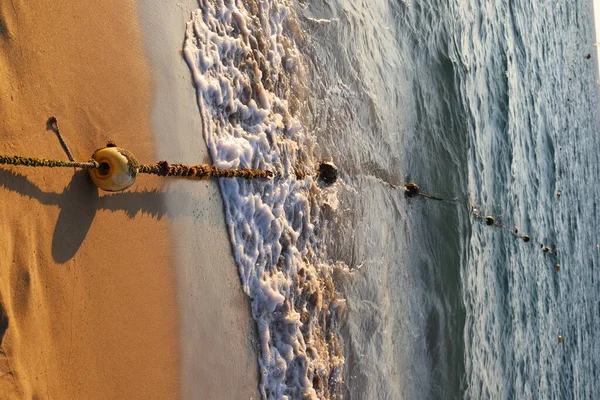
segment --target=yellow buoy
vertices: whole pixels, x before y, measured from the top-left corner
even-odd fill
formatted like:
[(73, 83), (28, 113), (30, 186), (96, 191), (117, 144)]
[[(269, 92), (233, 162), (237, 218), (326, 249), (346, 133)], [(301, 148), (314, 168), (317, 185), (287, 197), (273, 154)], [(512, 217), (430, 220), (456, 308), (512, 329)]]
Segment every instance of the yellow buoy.
[(138, 172), (139, 164), (134, 156), (127, 150), (117, 147), (110, 142), (107, 147), (96, 150), (91, 158), (99, 164), (98, 168), (89, 169), (89, 173), (92, 180), (99, 188), (108, 191), (121, 191), (131, 186), (135, 181)]
[(558, 338), (558, 343), (562, 343), (563, 339), (563, 337), (559, 335)]
[(495, 221), (495, 219), (491, 216), (487, 216), (485, 217), (486, 223), (489, 226), (494, 225)]

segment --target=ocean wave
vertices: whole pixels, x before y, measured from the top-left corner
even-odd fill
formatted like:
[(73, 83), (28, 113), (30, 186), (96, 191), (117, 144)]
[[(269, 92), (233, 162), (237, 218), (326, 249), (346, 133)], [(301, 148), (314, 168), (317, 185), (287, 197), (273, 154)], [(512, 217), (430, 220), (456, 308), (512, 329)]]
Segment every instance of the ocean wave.
[(220, 168), (256, 168), (273, 170), (279, 178), (267, 181), (221, 180), (227, 223), (243, 288), (251, 300), (253, 317), (257, 323), (260, 346), (260, 390), (263, 398), (328, 398), (341, 396), (344, 362), (343, 347), (336, 329), (339, 313), (345, 309), (345, 303), (335, 290), (333, 270), (344, 270), (343, 266), (331, 266), (322, 261), (322, 249), (319, 237), (321, 205), (335, 198), (335, 188), (322, 189), (311, 175), (301, 181), (294, 178), (297, 171), (314, 171), (313, 149), (315, 141), (294, 116), (306, 88), (304, 63), (294, 43), (300, 35), (290, 8), (275, 1), (256, 1), (238, 2), (218, 0), (203, 0), (187, 25), (184, 55), (193, 75), (199, 108), (203, 122), (203, 134), (215, 165)]

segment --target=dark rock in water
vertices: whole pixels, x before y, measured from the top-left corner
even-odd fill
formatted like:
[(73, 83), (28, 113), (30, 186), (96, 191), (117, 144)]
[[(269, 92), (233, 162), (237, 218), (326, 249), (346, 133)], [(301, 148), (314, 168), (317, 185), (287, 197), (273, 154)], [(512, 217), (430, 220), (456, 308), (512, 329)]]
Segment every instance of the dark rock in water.
[(318, 179), (327, 185), (332, 185), (337, 181), (338, 175), (338, 170), (336, 166), (331, 162), (323, 162), (319, 165), (318, 174)]
[(415, 183), (408, 183), (404, 185), (404, 193), (406, 197), (411, 198), (415, 196), (419, 195), (420, 189), (420, 187)]

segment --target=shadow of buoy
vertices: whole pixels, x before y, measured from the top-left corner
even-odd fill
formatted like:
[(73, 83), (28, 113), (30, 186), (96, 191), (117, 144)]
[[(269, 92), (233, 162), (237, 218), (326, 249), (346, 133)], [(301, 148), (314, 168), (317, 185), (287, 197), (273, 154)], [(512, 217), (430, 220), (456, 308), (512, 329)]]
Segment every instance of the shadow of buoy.
[(55, 228), (52, 241), (52, 256), (57, 263), (64, 263), (71, 259), (77, 252), (84, 240), (88, 232), (97, 210), (98, 194), (98, 189), (91, 181), (86, 171), (78, 171), (73, 176), (69, 184), (65, 189), (58, 204), (61, 210)]
[(0, 303), (0, 345), (1, 345), (7, 330), (9, 326), (9, 322), (7, 313), (2, 303)]

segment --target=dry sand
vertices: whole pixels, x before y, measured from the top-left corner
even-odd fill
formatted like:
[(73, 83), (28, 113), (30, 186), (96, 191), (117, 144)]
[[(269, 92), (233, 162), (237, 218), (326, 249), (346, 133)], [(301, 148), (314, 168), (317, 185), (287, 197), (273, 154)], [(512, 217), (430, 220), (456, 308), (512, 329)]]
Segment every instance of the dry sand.
[[(220, 196), (214, 182), (173, 182), (143, 175), (131, 189), (115, 195), (97, 191), (83, 171), (0, 167), (0, 393), (0, 398), (102, 399), (107, 398), (256, 398), (256, 356), (252, 349), (247, 299), (241, 293), (223, 222)], [(184, 21), (187, 11), (179, 6), (163, 4), (150, 5), (119, 1), (84, 2), (37, 0), (33, 2), (14, 0), (0, 3), (0, 154), (15, 154), (60, 159), (66, 158), (54, 134), (46, 129), (47, 117), (55, 115), (76, 159), (85, 160), (110, 137), (145, 163), (164, 158), (185, 162), (204, 151), (196, 117), (187, 117), (193, 92), (179, 55), (184, 27), (172, 26), (161, 32), (162, 44), (155, 41), (163, 23)], [(137, 24), (139, 10), (143, 23), (156, 23), (140, 32)], [(150, 66), (145, 59), (154, 53)]]

